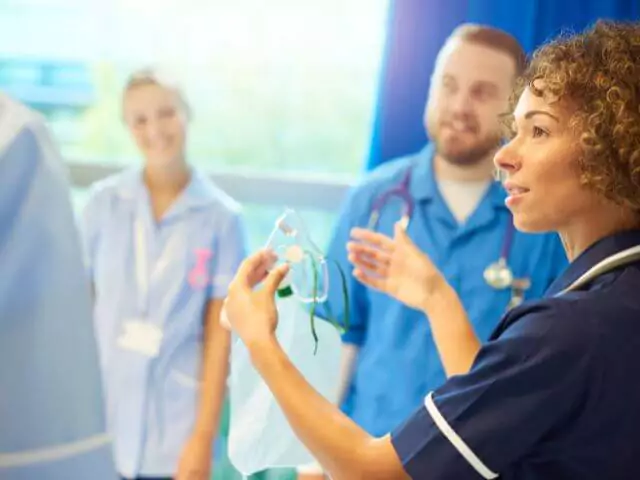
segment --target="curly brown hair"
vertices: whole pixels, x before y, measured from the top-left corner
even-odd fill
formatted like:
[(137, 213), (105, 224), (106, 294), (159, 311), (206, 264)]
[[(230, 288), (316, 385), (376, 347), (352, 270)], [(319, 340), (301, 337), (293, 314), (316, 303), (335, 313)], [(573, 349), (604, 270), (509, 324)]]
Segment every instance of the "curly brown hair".
[(519, 81), (511, 101), (512, 108), (526, 86), (535, 94), (547, 96), (572, 108), (571, 126), (579, 133), (582, 152), (579, 162), (582, 184), (620, 205), (640, 213), (640, 23), (599, 21), (590, 28), (579, 34), (571, 35), (564, 34), (535, 51), (525, 71)]

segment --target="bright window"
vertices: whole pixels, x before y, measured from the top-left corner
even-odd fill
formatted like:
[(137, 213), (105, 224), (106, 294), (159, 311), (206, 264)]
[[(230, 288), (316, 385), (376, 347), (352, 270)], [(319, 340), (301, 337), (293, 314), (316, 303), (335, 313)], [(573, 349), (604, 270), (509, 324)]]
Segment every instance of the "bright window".
[(5, 0), (0, 8), (0, 87), (19, 94), (45, 112), (63, 146), (65, 154), (75, 160), (98, 162), (130, 162), (137, 157), (133, 145), (119, 120), (121, 86), (131, 69), (148, 64), (163, 64), (178, 73), (196, 112), (190, 135), (190, 161), (208, 168), (229, 169), (249, 168), (356, 175), (367, 151), (385, 27), (387, 0), (268, 0), (82, 0)]
[[(0, 3), (0, 88), (34, 106), (45, 114), (67, 159), (77, 162), (130, 164), (139, 160), (136, 151), (120, 120), (120, 92), (130, 70), (151, 64), (159, 64), (177, 72), (195, 113), (189, 135), (189, 160), (206, 170), (269, 171), (281, 174), (324, 175), (354, 177), (360, 170), (368, 150), (384, 39), (388, 0), (5, 0)], [(252, 244), (258, 246), (284, 205), (272, 205), (266, 197), (264, 203), (244, 205), (250, 219)], [(308, 223), (318, 226), (318, 244), (327, 239), (333, 212), (322, 212), (321, 198), (318, 210), (306, 211)], [(82, 204), (82, 195), (76, 192), (78, 206)]]

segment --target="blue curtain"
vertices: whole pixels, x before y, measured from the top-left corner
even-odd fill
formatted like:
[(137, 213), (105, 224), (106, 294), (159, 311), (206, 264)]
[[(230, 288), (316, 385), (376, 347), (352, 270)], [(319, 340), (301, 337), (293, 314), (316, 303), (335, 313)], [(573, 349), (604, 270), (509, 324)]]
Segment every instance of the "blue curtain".
[(422, 119), (423, 112), (429, 86), (429, 80), (437, 53), (452, 30), (462, 22), (476, 22), (500, 28), (514, 35), (529, 53), (546, 40), (565, 30), (581, 30), (600, 18), (624, 20), (640, 20), (640, 0), (518, 0), (446, 0), (390, 0), (386, 47), (383, 60), (369, 156), (366, 166), (368, 170), (390, 159), (416, 151), (424, 145), (426, 140)]

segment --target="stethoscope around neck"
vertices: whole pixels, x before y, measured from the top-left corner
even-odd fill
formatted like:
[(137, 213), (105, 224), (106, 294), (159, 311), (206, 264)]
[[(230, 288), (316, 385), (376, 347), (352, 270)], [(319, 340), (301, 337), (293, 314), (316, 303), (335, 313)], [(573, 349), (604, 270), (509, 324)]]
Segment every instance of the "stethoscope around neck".
[[(529, 279), (515, 279), (508, 262), (512, 246), (515, 229), (511, 217), (506, 227), (499, 258), (487, 266), (483, 273), (484, 280), (491, 287), (497, 290), (516, 287), (524, 291), (529, 287)], [(410, 193), (410, 187), (412, 175), (412, 167), (406, 171), (401, 180), (397, 185), (382, 193), (373, 200), (367, 228), (373, 230), (377, 229), (382, 210), (392, 197), (397, 197), (402, 203), (400, 222), (401, 226), (406, 229), (413, 215), (415, 207), (415, 202)]]
[(484, 280), (487, 284), (495, 289), (500, 290), (513, 287), (514, 283), (514, 276), (512, 271), (508, 264), (508, 258), (511, 250), (515, 228), (510, 217), (506, 227), (503, 242), (501, 248), (500, 255), (497, 261), (493, 262), (486, 267), (483, 273)]

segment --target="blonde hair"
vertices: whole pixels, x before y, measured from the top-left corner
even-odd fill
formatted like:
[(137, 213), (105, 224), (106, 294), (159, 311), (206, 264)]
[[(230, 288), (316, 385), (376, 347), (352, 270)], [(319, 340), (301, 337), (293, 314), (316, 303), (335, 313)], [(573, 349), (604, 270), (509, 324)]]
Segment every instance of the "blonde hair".
[(154, 85), (173, 92), (177, 97), (188, 119), (191, 118), (191, 109), (186, 97), (183, 89), (177, 79), (167, 71), (156, 68), (146, 67), (134, 71), (130, 74), (123, 88), (122, 101), (124, 103), (126, 94), (136, 88), (144, 86)]

